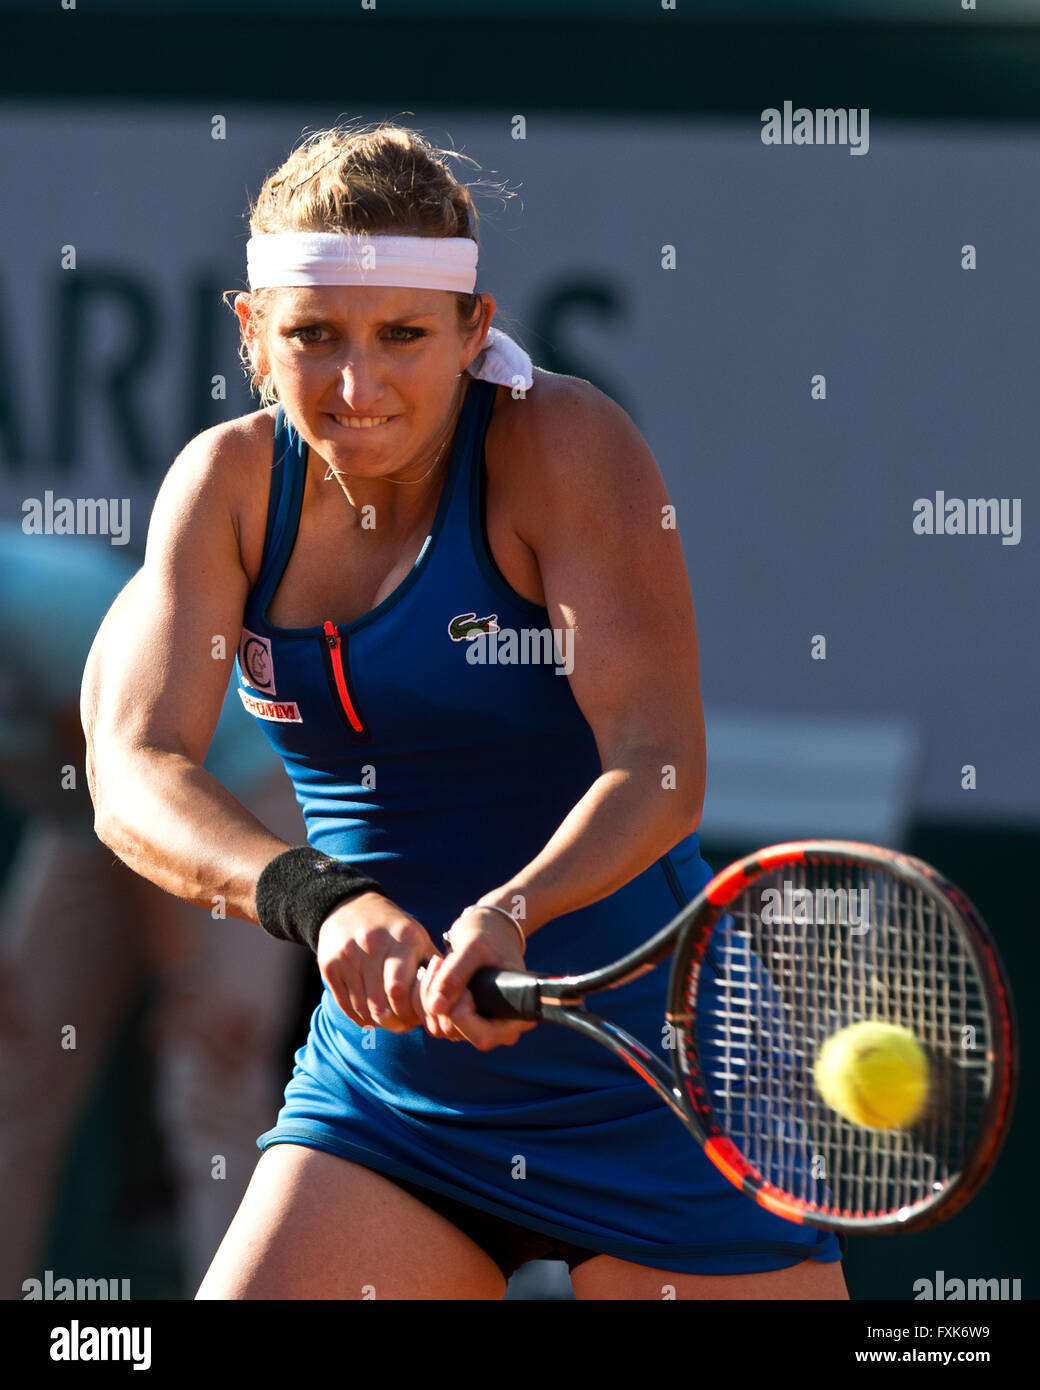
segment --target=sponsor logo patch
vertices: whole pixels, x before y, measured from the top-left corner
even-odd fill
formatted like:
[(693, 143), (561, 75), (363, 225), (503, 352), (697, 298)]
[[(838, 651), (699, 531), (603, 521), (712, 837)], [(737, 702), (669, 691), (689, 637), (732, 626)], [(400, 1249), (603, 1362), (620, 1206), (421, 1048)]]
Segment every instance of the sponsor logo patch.
[(463, 641), (481, 634), (486, 634), (499, 631), (496, 614), (481, 618), (477, 618), (476, 613), (471, 611), (452, 618), (448, 626), (448, 631), (452, 641)]
[(239, 650), (239, 660), (246, 679), (252, 687), (263, 694), (273, 696), (277, 694), (274, 680), (272, 648), (270, 640), (243, 628)]
[(280, 702), (258, 699), (239, 687), (238, 692), (247, 711), (259, 718), (275, 722), (303, 722), (297, 704), (293, 702)]

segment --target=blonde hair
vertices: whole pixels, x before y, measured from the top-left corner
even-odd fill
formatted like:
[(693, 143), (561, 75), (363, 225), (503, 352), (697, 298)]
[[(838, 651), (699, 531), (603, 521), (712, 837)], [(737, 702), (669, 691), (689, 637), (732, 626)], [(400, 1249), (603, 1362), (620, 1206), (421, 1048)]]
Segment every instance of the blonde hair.
[[(305, 136), (281, 166), (267, 177), (249, 211), (249, 233), (354, 231), (371, 234), (467, 237), (478, 243), (479, 216), (469, 187), (458, 180), (445, 160), (452, 157), (476, 162), (456, 151), (437, 149), (417, 131), (390, 122), (369, 125), (341, 124)], [(252, 388), (266, 407), (279, 399), (270, 374), (255, 371), (243, 333), (239, 352)], [(474, 329), (482, 309), (480, 292), (455, 294), (460, 332)], [(250, 293), (250, 314), (261, 334), (270, 310), (272, 289), (259, 289)], [(501, 185), (491, 185), (504, 195), (514, 196)]]

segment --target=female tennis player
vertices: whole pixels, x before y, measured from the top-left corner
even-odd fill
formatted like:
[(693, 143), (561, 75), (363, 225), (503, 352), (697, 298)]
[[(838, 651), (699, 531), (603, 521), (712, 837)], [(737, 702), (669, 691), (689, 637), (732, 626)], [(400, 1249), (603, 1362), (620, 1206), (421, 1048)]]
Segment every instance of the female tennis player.
[[(500, 1299), (511, 1271), (530, 1258), (566, 1259), (577, 1299), (846, 1298), (835, 1236), (784, 1222), (750, 1202), (723, 1179), (646, 1085), (594, 1041), (559, 1029), (478, 1018), (466, 983), (482, 965), (565, 974), (623, 954), (673, 917), (710, 877), (696, 838), (706, 773), (694, 613), (681, 547), (657, 464), (627, 414), (587, 382), (534, 369), (514, 340), (492, 328), (495, 298), (475, 291), (478, 219), (469, 190), (418, 132), (386, 125), (319, 131), (266, 180), (250, 216), (249, 291), (235, 298), (244, 351), (265, 408), (202, 433), (175, 460), (154, 506), (144, 566), (108, 613), (85, 672), (83, 711), (98, 835), (131, 867), (176, 895), (207, 906), (219, 894), (228, 912), (313, 949), (326, 987), (248, 1190), (197, 1295), (203, 1299)], [(201, 768), (230, 673), (222, 651), (236, 652), (238, 692), (283, 759), (305, 815), (308, 846), (286, 845)], [(611, 1018), (638, 1036), (661, 1036), (666, 964), (612, 993)]]

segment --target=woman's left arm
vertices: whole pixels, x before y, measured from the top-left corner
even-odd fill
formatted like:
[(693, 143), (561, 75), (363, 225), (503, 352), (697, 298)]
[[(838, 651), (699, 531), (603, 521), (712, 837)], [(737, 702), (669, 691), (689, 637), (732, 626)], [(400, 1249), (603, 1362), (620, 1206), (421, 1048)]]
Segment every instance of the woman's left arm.
[[(605, 898), (646, 869), (699, 824), (704, 794), (705, 749), (694, 607), (680, 540), (662, 477), (648, 446), (624, 410), (586, 381), (540, 375), (534, 390), (518, 409), (508, 448), (525, 486), (515, 508), (514, 527), (537, 559), (552, 628), (573, 629), (571, 689), (596, 739), (602, 771), (537, 856), (505, 882), (489, 886), (479, 900), (513, 911), (521, 900), (523, 931), (528, 935), (552, 919)], [(444, 962), (430, 1004), (447, 1013), (462, 994), (476, 944), (468, 930), (465, 957)], [(492, 930), (492, 938), (504, 940), (511, 928), (496, 912), (466, 914), (452, 931), (453, 943), (464, 924), (487, 931), (496, 919), (505, 935)]]

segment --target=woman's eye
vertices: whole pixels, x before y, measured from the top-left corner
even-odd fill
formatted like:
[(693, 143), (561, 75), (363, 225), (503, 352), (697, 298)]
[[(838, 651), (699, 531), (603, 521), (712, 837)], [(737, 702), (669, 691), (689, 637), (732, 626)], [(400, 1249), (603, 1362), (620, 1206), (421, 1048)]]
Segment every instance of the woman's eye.
[[(319, 325), (309, 325), (292, 331), (288, 336), (307, 346), (318, 345), (325, 340), (321, 338), (323, 330)], [(407, 344), (417, 341), (427, 335), (426, 330), (396, 325), (389, 330), (390, 335), (403, 335), (401, 336), (391, 336), (391, 341), (400, 344)]]
[(289, 337), (297, 340), (306, 345), (316, 345), (319, 339), (305, 335), (320, 334), (322, 330), (316, 326), (305, 326), (290, 333)]

